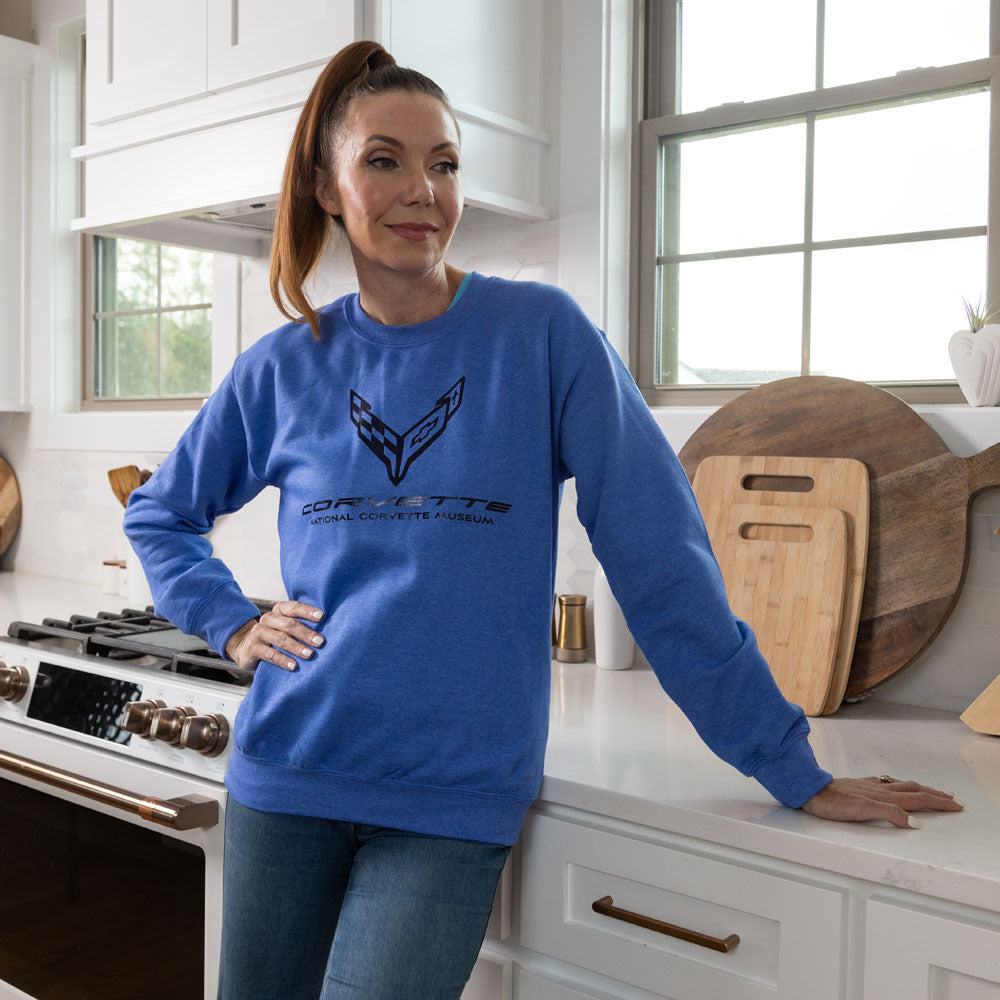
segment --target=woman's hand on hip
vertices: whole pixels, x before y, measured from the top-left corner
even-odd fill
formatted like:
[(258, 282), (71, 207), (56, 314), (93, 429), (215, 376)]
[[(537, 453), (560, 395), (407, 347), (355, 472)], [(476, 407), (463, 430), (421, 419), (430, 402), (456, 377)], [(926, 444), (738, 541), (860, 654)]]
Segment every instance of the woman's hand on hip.
[(314, 624), (322, 618), (322, 610), (302, 602), (288, 600), (276, 602), (271, 610), (245, 624), (232, 635), (226, 644), (226, 655), (243, 669), (254, 670), (263, 659), (291, 672), (298, 668), (298, 661), (284, 654), (308, 658), (312, 656), (315, 648), (324, 642), (324, 637), (299, 618)]
[(949, 793), (924, 786), (910, 780), (898, 780), (885, 775), (879, 777), (853, 778), (836, 778), (801, 807), (805, 811), (822, 818), (843, 821), (886, 820), (899, 828), (919, 827), (919, 823), (910, 817), (909, 812), (926, 810), (939, 811), (961, 811), (964, 807), (956, 802)]

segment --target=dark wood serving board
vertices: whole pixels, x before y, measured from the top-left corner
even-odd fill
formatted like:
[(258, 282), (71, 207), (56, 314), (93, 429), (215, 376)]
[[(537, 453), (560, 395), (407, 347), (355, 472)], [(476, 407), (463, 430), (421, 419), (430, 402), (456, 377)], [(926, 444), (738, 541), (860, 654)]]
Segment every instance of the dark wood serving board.
[(711, 455), (760, 455), (855, 458), (865, 463), (869, 472), (870, 512), (867, 572), (858, 633), (845, 698), (854, 698), (882, 684), (914, 660), (938, 634), (958, 600), (968, 564), (967, 526), (970, 501), (981, 490), (1000, 485), (1000, 443), (966, 459), (955, 456), (922, 417), (895, 395), (865, 383), (825, 376), (804, 376), (777, 381), (752, 389), (722, 407), (700, 426), (678, 455), (690, 480), (702, 459)]
[(22, 508), (21, 497), (16, 477), (12, 467), (0, 456), (0, 555), (1, 557), (13, 541), (20, 524)]

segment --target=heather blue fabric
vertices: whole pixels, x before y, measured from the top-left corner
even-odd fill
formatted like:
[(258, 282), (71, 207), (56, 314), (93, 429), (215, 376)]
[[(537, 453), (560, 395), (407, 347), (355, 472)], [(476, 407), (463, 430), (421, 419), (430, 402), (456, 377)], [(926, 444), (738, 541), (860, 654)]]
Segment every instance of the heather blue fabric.
[(511, 846), (406, 832), (377, 826), (258, 811), (243, 806), (230, 796), (226, 810), (222, 940), (217, 1000), (459, 1000), (482, 945), (498, 882)]
[(575, 476), (578, 513), (631, 629), (661, 683), (714, 752), (790, 806), (799, 806), (832, 780), (812, 756), (805, 714), (782, 698), (750, 629), (729, 610), (724, 584), (688, 480), (622, 360), (570, 296), (556, 287), (472, 274), (462, 299), (432, 321), (387, 327), (366, 316), (353, 293), (321, 310), (322, 342), (302, 323), (286, 323), (244, 350), (160, 467), (129, 498), (124, 527), (146, 571), (157, 611), (220, 651), (235, 630), (257, 613), (204, 537), (220, 514), (236, 511), (270, 484), (280, 491), (278, 523), (282, 577), (288, 597), (323, 608), (325, 644), (291, 673), (263, 660), (234, 722), (234, 749), (226, 779), (231, 795), (249, 807), (512, 845), (541, 784), (549, 718), (550, 634), (562, 482)]

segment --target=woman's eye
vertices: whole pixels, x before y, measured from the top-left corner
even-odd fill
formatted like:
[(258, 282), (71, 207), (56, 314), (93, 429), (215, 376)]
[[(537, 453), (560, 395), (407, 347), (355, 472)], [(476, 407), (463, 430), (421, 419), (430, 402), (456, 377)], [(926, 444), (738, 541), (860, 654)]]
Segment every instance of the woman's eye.
[(390, 157), (380, 156), (369, 158), (368, 163), (378, 169), (388, 169), (395, 165), (393, 160)]
[(453, 161), (445, 161), (435, 165), (435, 169), (437, 169), (444, 173), (454, 173), (458, 171), (459, 167), (457, 163)]

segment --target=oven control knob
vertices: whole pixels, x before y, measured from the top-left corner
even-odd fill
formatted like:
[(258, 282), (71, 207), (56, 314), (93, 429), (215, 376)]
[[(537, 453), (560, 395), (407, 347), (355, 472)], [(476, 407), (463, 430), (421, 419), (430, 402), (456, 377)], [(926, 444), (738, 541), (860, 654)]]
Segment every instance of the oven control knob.
[(26, 668), (18, 665), (10, 666), (0, 661), (0, 699), (15, 703), (21, 700), (27, 692), (29, 681), (29, 676)]
[(196, 715), (195, 708), (188, 706), (181, 706), (172, 708), (159, 708), (153, 715), (150, 726), (149, 734), (153, 739), (160, 740), (176, 746), (179, 742), (182, 724), (185, 718)]
[(229, 738), (229, 724), (225, 716), (218, 714), (208, 714), (200, 716), (196, 715), (183, 719), (180, 736), (180, 746), (197, 751), (207, 757), (214, 757), (219, 755), (227, 745)]
[(166, 707), (165, 702), (159, 699), (154, 699), (145, 701), (131, 702), (126, 705), (121, 726), (129, 732), (136, 734), (146, 739), (150, 739), (150, 728), (153, 717), (157, 710)]

